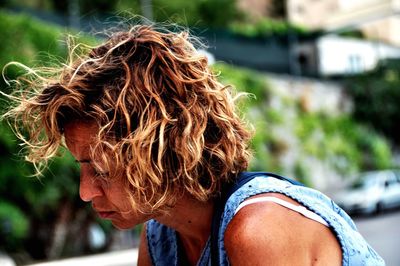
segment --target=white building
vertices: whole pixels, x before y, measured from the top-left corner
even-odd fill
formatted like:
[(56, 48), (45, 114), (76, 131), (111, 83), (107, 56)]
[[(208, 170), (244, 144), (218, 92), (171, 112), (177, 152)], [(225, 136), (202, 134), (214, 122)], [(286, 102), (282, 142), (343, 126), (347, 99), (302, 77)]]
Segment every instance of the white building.
[(302, 72), (325, 76), (338, 75), (348, 75), (360, 73), (372, 70), (383, 60), (390, 59), (400, 59), (400, 48), (378, 42), (349, 38), (340, 37), (335, 35), (326, 35), (313, 41), (302, 43), (295, 47), (295, 54), (298, 60)]

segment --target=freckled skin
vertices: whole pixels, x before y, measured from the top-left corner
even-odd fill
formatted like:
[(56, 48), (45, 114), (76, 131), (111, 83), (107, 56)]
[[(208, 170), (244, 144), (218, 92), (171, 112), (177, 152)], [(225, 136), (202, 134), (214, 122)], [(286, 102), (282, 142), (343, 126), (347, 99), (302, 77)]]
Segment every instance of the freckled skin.
[(122, 177), (117, 177), (108, 182), (96, 177), (96, 170), (93, 166), (90, 156), (90, 148), (93, 138), (97, 132), (98, 128), (95, 122), (79, 121), (68, 123), (65, 127), (65, 139), (68, 149), (80, 164), (81, 169), (80, 180), (80, 196), (83, 201), (91, 202), (95, 211), (104, 216), (112, 222), (114, 226), (120, 229), (128, 229), (149, 219), (147, 215), (139, 213), (132, 209), (129, 200)]
[[(295, 265), (310, 265), (333, 266), (341, 265), (342, 259), (342, 254), (340, 246), (336, 238), (329, 228), (319, 223), (305, 217), (298, 213), (271, 202), (252, 204), (240, 210), (230, 223), (225, 233), (225, 246), (231, 265), (252, 265), (286, 265), (290, 266)], [(279, 193), (265, 193), (254, 197), (264, 196), (271, 196), (279, 198), (299, 206), (297, 202)]]

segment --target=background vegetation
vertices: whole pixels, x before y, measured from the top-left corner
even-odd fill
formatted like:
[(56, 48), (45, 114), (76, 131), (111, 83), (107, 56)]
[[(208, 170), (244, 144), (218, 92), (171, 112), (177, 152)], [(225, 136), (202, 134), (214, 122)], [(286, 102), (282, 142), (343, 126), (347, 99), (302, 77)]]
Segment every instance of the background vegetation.
[(371, 73), (366, 73), (349, 79), (346, 84), (348, 88), (348, 92), (352, 95), (355, 105), (354, 118), (366, 124), (390, 138), (397, 146), (400, 145), (400, 118), (400, 60), (388, 60), (381, 63), (377, 69)]
[(270, 11), (273, 18), (256, 18), (245, 13), (237, 8), (237, 0), (205, 0), (197, 1), (175, 0), (171, 1), (155, 0), (148, 1), (136, 0), (119, 0), (115, 1), (101, 0), (92, 1), (88, 0), (79, 1), (73, 0), (0, 0), (0, 6), (22, 9), (37, 10), (52, 12), (67, 17), (76, 13), (76, 18), (86, 19), (92, 17), (103, 17), (115, 16), (116, 13), (122, 16), (134, 14), (145, 15), (142, 8), (141, 2), (148, 6), (151, 2), (152, 20), (160, 22), (171, 22), (190, 27), (195, 27), (201, 30), (213, 29), (224, 30), (245, 37), (260, 38), (279, 37), (286, 38), (288, 33), (300, 35), (308, 35), (307, 30), (298, 26), (290, 24), (281, 19), (284, 15), (286, 11), (284, 1), (275, 0)]

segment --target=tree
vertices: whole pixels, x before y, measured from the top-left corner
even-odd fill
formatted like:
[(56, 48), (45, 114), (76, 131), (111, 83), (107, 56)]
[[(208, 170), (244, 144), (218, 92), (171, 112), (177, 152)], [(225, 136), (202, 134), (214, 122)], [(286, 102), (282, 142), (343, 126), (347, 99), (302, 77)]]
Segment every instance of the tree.
[(355, 105), (354, 117), (358, 120), (368, 124), (379, 132), (381, 132), (394, 142), (396, 145), (400, 145), (400, 124), (397, 122), (400, 121), (400, 77), (400, 61), (396, 60), (389, 60), (381, 63), (375, 71), (350, 78), (346, 81), (348, 93), (353, 97)]

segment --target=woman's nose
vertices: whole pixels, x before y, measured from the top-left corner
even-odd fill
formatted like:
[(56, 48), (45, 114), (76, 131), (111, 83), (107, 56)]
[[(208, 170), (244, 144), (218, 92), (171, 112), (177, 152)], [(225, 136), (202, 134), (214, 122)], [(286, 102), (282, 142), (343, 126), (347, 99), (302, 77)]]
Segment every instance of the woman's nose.
[(81, 172), (80, 182), (80, 186), (79, 189), (80, 197), (83, 201), (88, 202), (93, 200), (93, 198), (97, 197), (102, 195), (102, 189), (98, 181), (96, 181), (96, 178), (89, 175), (89, 174)]

